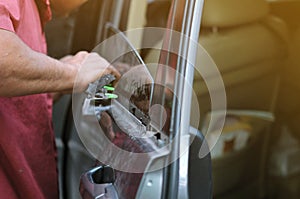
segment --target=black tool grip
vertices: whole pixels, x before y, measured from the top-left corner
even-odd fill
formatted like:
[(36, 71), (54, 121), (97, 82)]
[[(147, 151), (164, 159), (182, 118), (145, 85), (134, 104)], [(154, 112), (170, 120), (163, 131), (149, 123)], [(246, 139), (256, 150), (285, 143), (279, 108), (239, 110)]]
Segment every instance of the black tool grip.
[(89, 84), (89, 85), (86, 91), (85, 91), (88, 95), (93, 96), (94, 96), (97, 91), (101, 90), (104, 86), (109, 84), (115, 80), (116, 79), (114, 75), (110, 74), (106, 74), (108, 75), (103, 75), (101, 78), (94, 82)]

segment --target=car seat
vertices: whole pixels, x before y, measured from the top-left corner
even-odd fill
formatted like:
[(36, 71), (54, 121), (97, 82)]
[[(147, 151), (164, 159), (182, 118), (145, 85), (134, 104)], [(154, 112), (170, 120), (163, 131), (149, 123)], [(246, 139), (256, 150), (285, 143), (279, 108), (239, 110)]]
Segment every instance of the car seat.
[[(199, 42), (216, 64), (224, 82), (227, 98), (227, 109), (260, 110), (274, 112), (279, 84), (279, 72), (286, 61), (288, 49), (287, 41), (288, 33), (286, 25), (282, 20), (270, 14), (268, 2), (264, 0), (229, 0), (225, 1), (219, 0), (206, 0), (204, 3), (204, 12), (202, 18), (202, 25)], [(258, 134), (260, 137), (247, 149), (240, 153), (236, 153), (224, 159), (213, 160), (214, 198), (256, 198), (263, 195), (264, 172), (266, 156), (266, 150), (269, 134), (267, 127)], [(211, 110), (211, 105), (210, 96), (206, 84), (214, 85), (213, 92), (220, 93), (222, 88), (215, 84), (219, 76), (215, 74), (209, 74), (205, 82), (199, 73), (195, 73), (194, 82), (194, 90), (196, 93), (202, 117)], [(212, 67), (204, 53), (198, 52), (196, 68), (203, 64), (207, 68)], [(150, 63), (154, 63), (159, 59), (157, 50), (151, 50), (145, 57), (145, 62)], [(231, 184), (229, 171), (234, 171), (234, 168), (238, 168), (241, 172), (238, 180)], [(162, 46), (160, 41), (152, 47), (158, 49)]]

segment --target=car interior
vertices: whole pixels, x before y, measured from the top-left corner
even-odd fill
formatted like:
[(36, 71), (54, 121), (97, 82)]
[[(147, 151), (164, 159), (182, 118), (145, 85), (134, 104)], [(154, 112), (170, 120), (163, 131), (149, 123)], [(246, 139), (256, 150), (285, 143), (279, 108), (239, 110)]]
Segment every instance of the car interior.
[[(197, 107), (200, 111), (200, 120), (192, 102), (191, 121), (195, 118), (194, 127), (204, 135), (209, 145), (214, 133), (208, 133), (207, 124), (217, 127), (222, 121), (210, 121), (213, 114), (217, 115), (221, 109), (226, 109), (225, 122), (221, 134), (211, 150), (211, 166), (209, 157), (189, 159), (189, 198), (210, 198), (223, 199), (242, 198), (273, 199), (290, 198), (300, 198), (300, 129), (298, 122), (300, 118), (300, 86), (297, 80), (300, 74), (300, 21), (300, 0), (204, 0), (203, 9), (197, 19), (201, 25), (196, 55), (194, 80), (192, 86), (194, 92), (193, 101), (197, 101)], [(108, 33), (109, 23), (120, 32), (126, 31), (125, 35), (145, 64), (160, 63), (161, 50), (164, 45), (164, 33), (160, 32), (155, 36), (151, 34), (151, 28), (163, 29), (168, 27), (169, 14), (172, 9), (172, 0), (90, 0), (68, 16), (60, 16), (53, 12), (53, 18), (46, 26), (45, 30), (48, 43), (48, 54), (58, 59), (82, 50), (93, 51), (97, 45), (106, 40), (116, 33)], [(72, 107), (72, 95), (66, 95), (53, 105), (53, 121), (58, 153), (58, 168), (61, 199), (82, 199), (80, 191), (80, 178), (88, 171), (98, 166), (97, 160), (86, 148), (77, 132)], [(127, 190), (134, 190), (129, 183), (142, 176), (117, 172), (116, 176), (128, 182), (119, 190), (124, 193), (120, 198), (139, 198)], [(200, 139), (191, 144), (190, 154), (197, 156), (200, 146), (204, 141)], [(121, 43), (101, 51), (103, 55), (113, 53)], [(130, 35), (130, 30), (141, 30), (139, 37)], [(151, 74), (156, 74), (149, 69)], [(210, 186), (212, 181), (212, 191)]]

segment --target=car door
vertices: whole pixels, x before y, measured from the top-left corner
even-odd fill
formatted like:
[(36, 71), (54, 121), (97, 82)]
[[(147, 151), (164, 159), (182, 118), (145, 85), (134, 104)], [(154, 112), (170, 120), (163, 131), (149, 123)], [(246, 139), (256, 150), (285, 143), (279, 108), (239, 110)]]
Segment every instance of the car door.
[[(191, 100), (189, 91), (180, 80), (180, 78), (174, 76), (172, 78), (172, 87), (181, 87), (182, 89), (175, 92), (175, 97), (170, 104), (177, 104), (170, 107), (168, 118), (178, 118), (173, 121), (170, 120), (166, 128), (162, 131), (158, 131), (150, 137), (133, 139), (130, 136), (129, 130), (120, 126), (120, 120), (130, 123), (129, 118), (131, 117), (141, 119), (137, 114), (137, 105), (133, 103), (127, 112), (128, 117), (121, 117), (118, 124), (116, 116), (111, 114), (114, 123), (114, 128), (120, 131), (118, 135), (119, 137), (118, 144), (133, 152), (144, 152), (155, 151), (159, 145), (165, 145), (162, 141), (163, 137), (168, 140), (167, 143), (174, 143), (165, 149), (160, 156), (155, 156), (146, 164), (147, 168), (154, 162), (161, 158), (159, 161), (164, 162), (172, 156), (179, 157), (180, 143), (184, 140), (189, 143), (190, 136), (198, 137), (184, 158), (177, 159), (161, 168), (150, 172), (125, 172), (102, 163), (96, 160), (98, 156), (85, 149), (86, 145), (82, 140), (81, 134), (78, 130), (77, 121), (83, 122), (83, 128), (79, 127), (79, 131), (86, 135), (89, 131), (93, 131), (93, 125), (86, 125), (87, 121), (80, 116), (83, 116), (83, 102), (86, 96), (77, 101), (73, 99), (73, 110), (69, 108), (67, 119), (63, 128), (64, 133), (63, 140), (64, 145), (62, 163), (63, 172), (62, 185), (65, 198), (79, 198), (78, 190), (79, 176), (82, 175), (81, 187), (80, 190), (83, 197), (104, 197), (106, 192), (112, 197), (129, 198), (186, 198), (189, 196), (192, 198), (198, 198), (200, 193), (204, 198), (211, 198), (210, 160), (209, 155), (202, 159), (197, 158), (198, 153), (204, 139), (199, 132), (195, 131), (193, 136), (190, 135), (190, 127), (189, 120), (183, 121), (179, 119), (189, 117), (190, 107), (184, 105), (179, 101)], [(203, 1), (185, 1), (177, 0), (173, 2), (173, 9), (170, 15), (170, 27), (178, 31), (182, 31), (182, 35), (193, 37), (196, 41), (199, 34), (200, 22), (201, 18), (196, 18), (195, 15), (201, 13)], [(110, 46), (110, 51), (101, 51), (98, 53), (105, 57), (111, 62), (124, 61), (131, 65), (143, 64), (134, 48), (130, 45), (131, 50), (127, 59), (109, 60), (109, 52), (117, 51), (120, 46), (120, 41), (116, 46)], [(188, 77), (187, 79), (192, 82), (192, 74), (186, 71), (189, 66), (185, 61), (173, 56), (172, 68), (179, 71)], [(177, 53), (186, 53), (186, 56), (191, 56), (195, 53), (196, 49), (184, 52), (184, 45), (188, 46), (189, 40), (185, 40), (185, 37), (179, 37), (176, 44), (182, 52)], [(71, 44), (75, 50), (90, 48), (86, 47), (98, 39), (96, 35), (94, 39), (91, 43), (91, 36), (82, 46), (78, 45), (79, 42)], [(165, 89), (150, 81), (149, 85), (142, 89), (150, 88), (155, 93)], [(82, 31), (82, 27), (78, 26), (79, 22), (75, 19), (73, 37), (80, 34), (75, 30)], [(164, 108), (165, 101), (158, 98), (159, 95), (155, 95), (150, 92), (149, 97), (153, 95), (157, 98), (156, 103), (160, 102)], [(99, 37), (99, 20), (98, 23), (91, 23), (95, 26), (91, 32), (97, 32)], [(114, 106), (121, 104), (115, 111), (118, 112), (125, 105), (115, 100)], [(170, 44), (174, 38), (166, 36), (166, 44)], [(172, 26), (171, 20), (175, 20), (179, 22), (179, 26)], [(138, 57), (138, 62), (128, 63), (128, 60), (136, 60)], [(155, 78), (161, 82), (163, 77), (162, 75)], [(93, 167), (96, 163), (98, 166), (84, 173), (89, 168)], [(101, 192), (89, 193), (90, 189)], [(102, 25), (101, 35), (105, 29)], [(172, 133), (169, 129), (173, 124)], [(134, 90), (139, 90), (140, 87), (135, 87)], [(81, 16), (79, 12), (75, 17)], [(105, 27), (110, 23), (104, 23)], [(121, 97), (121, 91), (117, 94)], [(142, 120), (144, 126), (147, 123)], [(115, 159), (119, 160), (117, 154)], [(116, 32), (115, 27), (111, 28)], [(190, 24), (190, 20), (195, 20)], [(140, 115), (144, 111), (139, 111)], [(111, 159), (113, 159), (114, 154), (112, 154)], [(95, 187), (98, 184), (100, 188)], [(126, 38), (122, 38), (127, 42)], [(166, 54), (162, 56), (170, 56)], [(167, 62), (163, 64), (171, 64)], [(185, 96), (189, 96), (186, 100)], [(183, 104), (191, 104), (187, 102)], [(173, 139), (178, 136), (178, 139)], [(128, 165), (133, 164), (129, 162)], [(134, 107), (135, 111), (131, 108)]]

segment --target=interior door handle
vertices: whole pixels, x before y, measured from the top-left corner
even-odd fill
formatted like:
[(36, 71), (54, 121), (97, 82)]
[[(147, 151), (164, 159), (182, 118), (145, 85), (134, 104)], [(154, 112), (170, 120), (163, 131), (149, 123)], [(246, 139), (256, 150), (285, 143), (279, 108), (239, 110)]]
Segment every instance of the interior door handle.
[(113, 184), (115, 181), (115, 174), (114, 169), (109, 166), (98, 166), (88, 171), (81, 176), (80, 185), (80, 192), (82, 199), (119, 199), (117, 192)]

